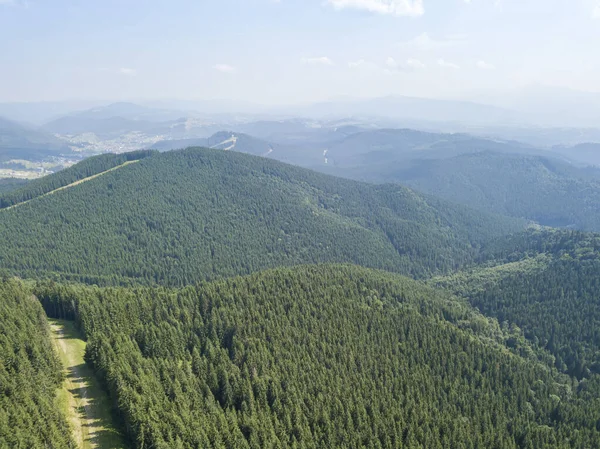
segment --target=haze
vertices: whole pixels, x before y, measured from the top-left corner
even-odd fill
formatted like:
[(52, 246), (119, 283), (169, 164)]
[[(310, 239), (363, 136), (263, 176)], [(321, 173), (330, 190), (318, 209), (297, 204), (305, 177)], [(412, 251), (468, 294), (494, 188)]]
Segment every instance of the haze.
[(322, 101), (343, 96), (374, 97), (393, 95), (463, 99), (509, 107), (524, 93), (540, 97), (540, 86), (590, 92), (600, 92), (600, 59), (595, 48), (600, 39), (600, 2), (589, 0), (412, 0), (306, 0), (138, 1), (0, 0), (0, 102), (25, 102), (87, 100), (100, 102), (168, 99), (229, 100), (235, 104), (282, 105)]

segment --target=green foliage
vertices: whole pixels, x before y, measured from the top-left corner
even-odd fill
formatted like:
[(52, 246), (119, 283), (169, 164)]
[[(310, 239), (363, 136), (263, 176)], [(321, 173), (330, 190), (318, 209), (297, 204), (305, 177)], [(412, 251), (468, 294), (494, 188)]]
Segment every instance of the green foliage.
[(63, 379), (61, 365), (54, 352), (50, 342), (48, 326), (44, 312), (40, 304), (20, 282), (4, 280), (0, 282), (0, 448), (74, 448), (67, 423), (55, 403), (56, 391)]
[(498, 326), (462, 303), (408, 279), (352, 266), (306, 266), (281, 269), (180, 289), (69, 287), (56, 284), (38, 284), (36, 291), (48, 313), (75, 318), (89, 339), (87, 357), (107, 386), (131, 438), (138, 447), (172, 448), (335, 448), (588, 448), (600, 446), (598, 387), (588, 382), (578, 384), (538, 363), (513, 354), (502, 344), (507, 336)]
[(517, 325), (523, 330), (525, 336), (539, 348), (546, 350), (554, 356), (557, 368), (579, 378), (600, 374), (600, 244), (600, 236), (578, 232), (535, 231), (495, 241), (482, 251), (489, 263), (499, 264), (490, 268), (454, 275), (447, 279), (436, 279), (432, 281), (436, 286), (449, 288), (465, 297), (485, 314)]
[(89, 158), (80, 163), (59, 172), (55, 174), (31, 181), (22, 188), (5, 193), (0, 199), (0, 209), (12, 206), (38, 197), (57, 189), (68, 185), (80, 180), (100, 173), (120, 165), (128, 161), (138, 160), (152, 155), (156, 152), (150, 151), (138, 151), (134, 152), (119, 154), (107, 154)]
[(17, 189), (27, 184), (27, 180), (12, 178), (0, 178), (0, 195)]
[[(405, 153), (399, 150), (386, 152), (375, 151), (362, 156), (354, 167), (332, 169), (334, 173), (372, 182), (398, 182), (420, 191), (480, 210), (531, 220), (545, 226), (572, 228), (590, 231), (600, 231), (600, 210), (597, 206), (600, 202), (600, 170), (578, 168), (558, 159), (530, 154), (512, 154), (500, 152), (505, 144), (496, 143), (497, 149), (491, 142), (474, 140), (470, 142), (444, 142), (422, 150)], [(519, 148), (512, 148), (513, 153)]]
[[(219, 150), (189, 149), (155, 155), (77, 186), (0, 213), (0, 262), (2, 267), (23, 277), (50, 277), (101, 284), (124, 284), (131, 283), (185, 285), (202, 280), (249, 273), (276, 266), (323, 262), (349, 262), (420, 277), (456, 269), (472, 261), (480, 245), (491, 238), (522, 229), (523, 222), (476, 212), (393, 185), (375, 186), (328, 176), (263, 158)], [(48, 185), (56, 185), (59, 176), (45, 178)], [(73, 166), (70, 173), (78, 173), (78, 166)]]
[(597, 173), (593, 176), (582, 170), (556, 160), (534, 156), (487, 153), (467, 154), (445, 160), (425, 161), (397, 175), (396, 180), (402, 182), (418, 190), (479, 209), (511, 216), (526, 218), (546, 226), (569, 227), (591, 231), (600, 231), (600, 210), (597, 206), (600, 202), (600, 177)]

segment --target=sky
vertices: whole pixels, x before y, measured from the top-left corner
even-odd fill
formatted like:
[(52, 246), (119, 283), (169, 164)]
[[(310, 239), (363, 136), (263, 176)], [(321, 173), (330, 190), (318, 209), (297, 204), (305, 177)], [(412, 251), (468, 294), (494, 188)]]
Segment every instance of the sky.
[(533, 85), (555, 86), (600, 93), (600, 0), (187, 0), (0, 0), (0, 102), (88, 100), (110, 101), (172, 99), (224, 99), (268, 105), (304, 103), (343, 97), (368, 97), (406, 95), (436, 98), (469, 98), (496, 95)]

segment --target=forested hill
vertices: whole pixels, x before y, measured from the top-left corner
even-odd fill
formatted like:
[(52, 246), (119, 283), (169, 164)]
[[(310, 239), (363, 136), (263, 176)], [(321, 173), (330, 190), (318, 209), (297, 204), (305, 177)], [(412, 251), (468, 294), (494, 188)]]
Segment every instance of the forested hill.
[(432, 284), (464, 296), (485, 314), (496, 318), (500, 321), (520, 328), (536, 349), (546, 351), (554, 357), (553, 363), (558, 369), (578, 378), (600, 378), (600, 285), (600, 235), (569, 231), (545, 231), (528, 233), (498, 241), (484, 250), (486, 264), (462, 273), (457, 273), (447, 278), (433, 279)]
[(481, 151), (473, 154), (463, 154), (453, 157), (428, 158), (425, 154), (413, 158), (410, 162), (378, 157), (375, 153), (365, 156), (363, 163), (352, 168), (335, 170), (338, 174), (372, 182), (399, 182), (421, 191), (480, 210), (529, 219), (545, 226), (565, 227), (589, 231), (600, 231), (600, 170), (591, 168), (585, 169), (579, 168), (557, 158), (532, 155)]
[[(163, 288), (118, 288), (76, 287), (44, 282), (35, 289), (49, 316), (75, 319), (88, 338), (87, 362), (92, 364), (110, 392), (131, 440), (140, 448), (341, 448), (480, 449), (586, 449), (600, 446), (598, 394), (600, 390), (597, 379), (578, 383), (527, 356), (527, 346), (520, 336), (477, 313), (460, 301), (401, 276), (348, 266), (303, 266), (276, 270), (174, 290)], [(515, 351), (509, 351), (504, 343), (514, 340)]]
[[(376, 186), (329, 176), (266, 159), (237, 153), (196, 148), (154, 155), (71, 188), (32, 200), (15, 208), (0, 210), (0, 268), (24, 277), (54, 277), (100, 284), (131, 282), (183, 285), (210, 278), (248, 273), (275, 266), (320, 262), (347, 262), (404, 273), (417, 277), (456, 269), (472, 260), (478, 247), (488, 239), (523, 229), (524, 222), (477, 212), (417, 193), (397, 185)], [(52, 184), (62, 173), (46, 178), (46, 184)]]
[[(134, 152), (119, 154), (106, 154), (88, 158), (72, 167), (63, 170), (55, 174), (31, 181), (27, 183), (21, 188), (7, 190), (7, 192), (0, 196), (0, 209), (12, 206), (36, 198), (60, 188), (64, 187), (76, 182), (101, 173), (119, 166), (127, 162), (139, 160), (157, 153), (152, 151), (136, 151)], [(3, 190), (0, 184), (0, 194)]]
[(50, 343), (50, 331), (45, 314), (40, 304), (22, 284), (16, 281), (0, 280), (0, 448), (43, 448), (72, 449), (76, 447), (71, 437), (69, 427), (55, 394), (63, 379), (62, 366)]
[(0, 178), (0, 195), (4, 194), (6, 193), (20, 188), (27, 184), (27, 180), (12, 178)]

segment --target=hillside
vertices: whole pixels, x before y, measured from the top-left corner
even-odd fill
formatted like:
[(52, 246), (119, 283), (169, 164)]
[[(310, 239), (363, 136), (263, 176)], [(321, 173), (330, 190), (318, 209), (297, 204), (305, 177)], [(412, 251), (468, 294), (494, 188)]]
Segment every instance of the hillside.
[[(63, 170), (55, 174), (38, 179), (25, 183), (11, 183), (6, 180), (0, 184), (0, 209), (8, 208), (13, 206), (18, 205), (53, 192), (120, 166), (128, 162), (135, 161), (148, 157), (155, 153), (151, 151), (138, 151), (122, 154), (106, 154), (88, 158), (76, 165)], [(1, 187), (6, 184), (6, 188)]]
[[(319, 262), (351, 262), (419, 277), (456, 269), (472, 260), (479, 246), (490, 238), (523, 229), (523, 222), (476, 212), (419, 194), (397, 185), (375, 186), (328, 176), (266, 159), (232, 152), (204, 149), (190, 149), (154, 155), (71, 188), (38, 198), (12, 209), (0, 211), (0, 266), (11, 273), (26, 277), (57, 277), (96, 283), (143, 282), (181, 285), (216, 277), (248, 273), (275, 266)], [(47, 184), (59, 177), (59, 173), (46, 179)]]
[(70, 151), (66, 144), (55, 137), (51, 134), (38, 129), (27, 127), (0, 117), (0, 162), (8, 161), (14, 159), (23, 159), (33, 161), (41, 160), (50, 156), (57, 156), (63, 153), (69, 153)]
[(99, 118), (97, 119), (84, 116), (68, 116), (56, 119), (44, 125), (44, 129), (55, 134), (66, 135), (81, 135), (91, 133), (102, 139), (113, 139), (129, 133), (136, 132), (160, 133), (169, 130), (168, 124), (158, 124), (148, 121), (130, 119), (119, 117)]
[(236, 132), (224, 131), (220, 131), (207, 138), (177, 139), (161, 141), (154, 144), (151, 148), (161, 151), (165, 151), (181, 149), (192, 147), (204, 147), (228, 151), (233, 151), (266, 157), (288, 163), (303, 166), (310, 166), (318, 163), (322, 161), (322, 151), (319, 145), (312, 146), (304, 142), (299, 145), (277, 143), (257, 138), (247, 134)]
[(272, 144), (260, 139), (245, 134), (225, 131), (221, 131), (207, 138), (183, 139), (178, 139), (161, 141), (153, 145), (151, 149), (156, 149), (163, 151), (182, 149), (192, 147), (204, 147), (228, 151), (234, 151), (262, 156), (267, 156), (272, 148)]
[(481, 210), (532, 220), (545, 226), (568, 227), (591, 231), (600, 231), (600, 211), (596, 205), (600, 203), (600, 170), (578, 168), (555, 158), (532, 155), (506, 154), (491, 152), (477, 152), (448, 158), (430, 159), (425, 156), (409, 161), (389, 161), (365, 163), (363, 166), (334, 171), (335, 173), (353, 178), (375, 182), (398, 182), (420, 191)]
[(502, 238), (483, 249), (483, 264), (465, 272), (454, 274), (447, 278), (435, 278), (429, 282), (436, 287), (450, 290), (466, 298), (483, 313), (514, 326), (521, 328), (534, 347), (549, 352), (553, 357), (553, 364), (560, 370), (578, 378), (598, 377), (600, 373), (600, 300), (598, 293), (600, 286), (600, 235), (566, 231), (531, 232), (506, 239)]
[(102, 139), (116, 138), (122, 135), (134, 132), (142, 132), (158, 134), (169, 133), (171, 126), (176, 124), (178, 119), (184, 116), (184, 112), (151, 108), (129, 103), (121, 102), (72, 113), (54, 119), (44, 124), (42, 128), (52, 133), (64, 135), (80, 135), (91, 133)]
[(507, 215), (526, 218), (547, 226), (570, 227), (585, 230), (600, 231), (600, 211), (597, 206), (600, 202), (600, 171), (595, 176), (575, 169), (556, 160), (531, 156), (512, 156), (489, 153), (470, 154), (448, 160), (426, 163), (399, 175), (397, 179), (416, 189), (473, 207)]
[(75, 112), (65, 116), (69, 118), (79, 118), (93, 120), (104, 120), (119, 117), (135, 121), (142, 121), (159, 122), (175, 120), (181, 118), (186, 114), (182, 111), (149, 107), (127, 102), (118, 102), (109, 104), (105, 106), (99, 106), (81, 111)]
[(58, 449), (72, 449), (76, 447), (70, 437), (69, 427), (56, 398), (55, 394), (63, 379), (62, 367), (52, 348), (49, 336), (50, 330), (43, 310), (39, 303), (23, 285), (15, 281), (0, 280), (0, 448), (37, 448), (50, 447)]
[(27, 180), (18, 179), (12, 178), (0, 178), (0, 196), (20, 188), (27, 184)]
[(176, 290), (138, 288), (134, 290), (40, 285), (36, 290), (48, 314), (76, 320), (88, 338), (87, 361), (95, 367), (116, 402), (125, 428), (136, 447), (231, 448), (297, 447), (464, 448), (588, 448), (600, 445), (600, 434), (596, 428), (599, 410), (589, 399), (597, 400), (598, 389), (591, 384), (581, 387), (531, 358), (523, 358), (506, 349), (505, 342), (518, 337), (448, 296), (401, 277), (350, 266), (306, 266), (275, 270)]
[(571, 147), (563, 146), (554, 147), (553, 150), (581, 163), (591, 165), (596, 167), (600, 166), (600, 143), (582, 143)]
[(375, 167), (376, 164), (403, 163), (425, 159), (447, 159), (460, 155), (484, 152), (492, 152), (508, 154), (523, 154), (553, 156), (551, 152), (522, 143), (513, 141), (482, 138), (467, 134), (455, 133), (437, 133), (427, 132), (410, 129), (376, 129), (351, 134), (326, 146), (328, 153), (329, 165), (341, 168), (351, 168), (359, 166)]

